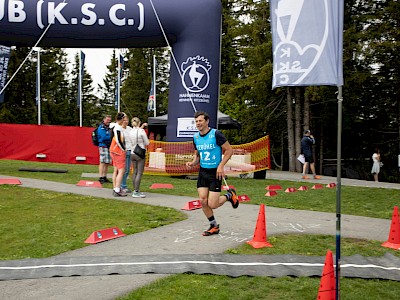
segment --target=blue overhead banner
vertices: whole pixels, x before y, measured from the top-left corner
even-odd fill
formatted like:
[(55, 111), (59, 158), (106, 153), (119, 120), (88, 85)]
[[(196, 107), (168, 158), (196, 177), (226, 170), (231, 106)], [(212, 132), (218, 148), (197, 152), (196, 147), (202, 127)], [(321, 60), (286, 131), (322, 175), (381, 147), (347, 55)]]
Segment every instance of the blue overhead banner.
[(1, 92), (3, 89), (7, 82), (7, 71), (9, 62), (10, 54), (11, 49), (8, 47), (0, 45), (0, 94), (0, 103), (4, 103), (4, 96), (5, 92), (3, 90), (2, 94)]
[[(171, 61), (168, 109), (167, 141), (189, 141), (193, 134), (189, 119), (193, 119), (195, 111), (202, 110), (209, 113), (211, 127), (217, 127), (217, 110), (219, 98), (220, 50), (221, 16), (222, 9), (220, 0), (113, 0), (80, 0), (68, 1), (56, 0), (52, 1), (46, 0), (0, 0), (0, 40), (6, 45), (34, 46), (44, 31), (44, 37), (37, 46), (43, 47), (114, 48), (164, 47), (170, 45), (175, 59)], [(46, 32), (48, 24), (52, 24)]]
[(273, 44), (273, 82), (272, 87), (289, 86), (330, 85), (343, 86), (343, 80), (342, 56), (343, 50), (343, 32), (344, 0), (270, 0), (270, 7)]

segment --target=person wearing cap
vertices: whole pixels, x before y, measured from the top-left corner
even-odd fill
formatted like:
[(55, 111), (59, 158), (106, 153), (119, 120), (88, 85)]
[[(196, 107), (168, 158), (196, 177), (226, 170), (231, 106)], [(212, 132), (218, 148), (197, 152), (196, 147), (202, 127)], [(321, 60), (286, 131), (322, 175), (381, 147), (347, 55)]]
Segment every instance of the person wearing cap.
[(310, 168), (313, 174), (314, 179), (320, 179), (321, 177), (317, 175), (316, 176), (315, 165), (313, 155), (313, 145), (315, 144), (315, 140), (310, 130), (306, 130), (303, 137), (301, 141), (301, 154), (304, 155), (305, 161), (304, 165), (303, 166), (303, 171), (302, 178), (305, 179), (309, 179), (308, 175), (307, 177), (308, 171), (308, 166), (310, 166)]

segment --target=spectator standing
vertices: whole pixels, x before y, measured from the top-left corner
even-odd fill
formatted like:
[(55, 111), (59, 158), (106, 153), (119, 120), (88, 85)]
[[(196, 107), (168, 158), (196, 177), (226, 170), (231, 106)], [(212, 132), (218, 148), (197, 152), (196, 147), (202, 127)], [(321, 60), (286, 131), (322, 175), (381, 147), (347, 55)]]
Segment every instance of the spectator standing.
[(315, 140), (310, 130), (306, 130), (303, 137), (301, 141), (301, 154), (304, 155), (305, 161), (304, 165), (303, 166), (303, 171), (302, 178), (305, 179), (309, 179), (308, 175), (307, 177), (308, 171), (308, 166), (310, 166), (314, 179), (320, 179), (321, 177), (317, 175), (316, 176), (315, 165), (313, 155), (313, 145), (315, 144)]
[(100, 175), (99, 182), (102, 184), (111, 182), (107, 178), (108, 168), (112, 161), (111, 160), (110, 152), (109, 148), (111, 143), (111, 139), (110, 130), (109, 126), (111, 122), (111, 115), (106, 115), (103, 120), (100, 124), (97, 131), (98, 138), (99, 144), (98, 149), (99, 147), (99, 177)]
[(134, 190), (131, 197), (138, 198), (143, 198), (147, 196), (140, 192), (140, 185), (145, 165), (145, 158), (142, 158), (135, 154), (133, 150), (137, 145), (143, 149), (145, 149), (150, 143), (147, 136), (146, 132), (143, 128), (147, 126), (147, 123), (143, 123), (141, 126), (141, 122), (138, 117), (134, 117), (131, 122), (132, 128), (129, 135), (129, 139), (131, 140), (132, 153), (131, 154), (131, 159), (133, 166), (132, 182), (133, 184)]
[(119, 112), (116, 117), (116, 122), (112, 128), (113, 132), (113, 136), (110, 147), (110, 152), (114, 168), (113, 177), (113, 196), (117, 197), (126, 196), (128, 195), (121, 189), (122, 180), (125, 170), (126, 148), (122, 125), (123, 120), (127, 115), (123, 112)]
[(133, 128), (129, 126), (129, 120), (128, 116), (125, 116), (122, 123), (122, 128), (125, 140), (126, 151), (125, 168), (125, 172), (124, 172), (121, 184), (121, 189), (126, 193), (131, 193), (132, 191), (128, 188), (127, 183), (127, 179), (129, 175), (131, 167), (131, 152), (132, 152), (134, 148), (132, 146), (132, 141), (130, 137), (130, 132)]
[(380, 151), (377, 147), (375, 150), (375, 151), (372, 156), (373, 164), (371, 172), (373, 174), (375, 183), (376, 182), (379, 182), (378, 176), (379, 177), (380, 170), (381, 164), (382, 166), (380, 155)]

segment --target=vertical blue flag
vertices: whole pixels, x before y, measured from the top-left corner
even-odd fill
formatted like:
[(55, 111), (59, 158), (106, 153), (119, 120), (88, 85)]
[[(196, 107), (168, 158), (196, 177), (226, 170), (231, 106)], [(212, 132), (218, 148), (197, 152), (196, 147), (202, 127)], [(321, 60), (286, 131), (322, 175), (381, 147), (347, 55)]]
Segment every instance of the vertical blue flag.
[(273, 82), (272, 87), (287, 86), (330, 85), (343, 86), (343, 34), (344, 0), (270, 0), (271, 21), (273, 45)]
[(36, 74), (36, 106), (38, 106), (40, 99), (40, 47), (37, 51), (37, 57)]
[(0, 103), (4, 103), (4, 96), (5, 92), (3, 90), (6, 84), (7, 78), (7, 72), (9, 61), (11, 49), (10, 47), (2, 46), (0, 44)]
[(154, 90), (154, 77), (153, 77), (151, 86), (150, 93), (148, 100), (147, 110), (148, 112), (153, 111), (154, 111), (155, 107), (154, 106), (155, 95)]
[(120, 77), (121, 80), (123, 76), (124, 64), (124, 56), (121, 54), (119, 54), (119, 67), (120, 73), (119, 71)]
[(82, 94), (82, 90), (84, 74), (85, 55), (83, 51), (80, 51), (79, 68), (79, 78), (78, 89), (77, 106), (80, 107)]
[(157, 62), (155, 58), (155, 56), (153, 56), (153, 72), (152, 81), (149, 98), (148, 99), (147, 111), (149, 112), (151, 111), (155, 111), (155, 105), (156, 95), (155, 86), (156, 74)]
[(82, 50), (80, 53), (80, 66), (82, 81), (83, 79), (84, 72), (85, 58), (85, 54)]
[(120, 88), (123, 75), (124, 65), (124, 56), (121, 54), (119, 54), (118, 64), (118, 68), (116, 86), (115, 105), (115, 109), (118, 111), (120, 100)]
[(115, 102), (114, 104), (115, 110), (119, 111), (118, 110), (119, 94), (118, 80), (117, 80), (116, 84), (115, 97)]

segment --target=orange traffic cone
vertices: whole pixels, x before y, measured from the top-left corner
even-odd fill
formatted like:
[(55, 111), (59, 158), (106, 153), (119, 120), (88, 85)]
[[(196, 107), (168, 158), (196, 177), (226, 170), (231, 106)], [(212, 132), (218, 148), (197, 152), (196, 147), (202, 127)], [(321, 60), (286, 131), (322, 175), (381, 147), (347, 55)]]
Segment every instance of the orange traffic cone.
[(265, 205), (261, 203), (258, 218), (253, 238), (251, 241), (247, 241), (247, 244), (251, 245), (254, 249), (255, 248), (274, 247), (269, 243), (267, 241), (266, 227), (265, 210)]
[(393, 212), (392, 216), (392, 220), (389, 234), (388, 241), (382, 244), (381, 246), (398, 250), (400, 250), (400, 219), (397, 206), (395, 206)]
[(333, 263), (333, 256), (331, 250), (328, 250), (326, 256), (324, 267), (321, 278), (320, 283), (320, 287), (319, 287), (317, 299), (320, 300), (335, 300), (336, 298), (336, 282)]

